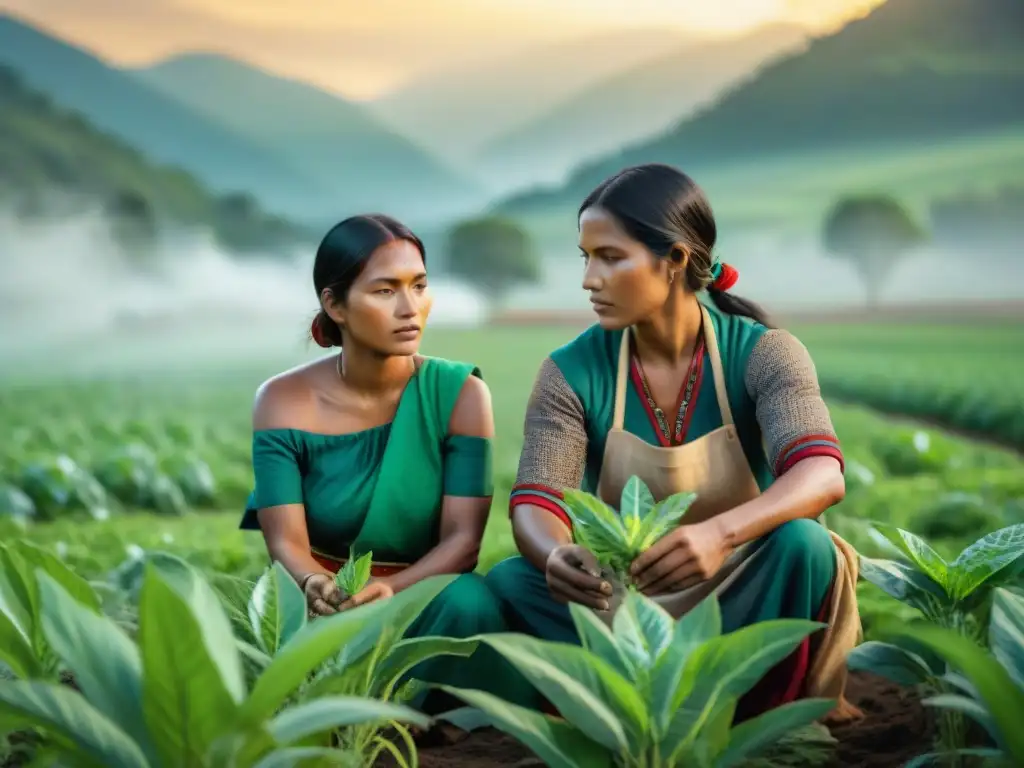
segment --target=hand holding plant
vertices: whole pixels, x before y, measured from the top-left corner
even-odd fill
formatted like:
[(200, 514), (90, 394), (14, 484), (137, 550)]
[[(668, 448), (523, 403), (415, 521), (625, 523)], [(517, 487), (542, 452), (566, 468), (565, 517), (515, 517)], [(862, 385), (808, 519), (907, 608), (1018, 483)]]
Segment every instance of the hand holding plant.
[(385, 580), (371, 580), (367, 585), (345, 600), (340, 606), (338, 610), (343, 611), (382, 599), (388, 598), (394, 596), (394, 590)]
[(649, 596), (654, 596), (682, 590), (700, 583), (714, 576), (721, 568), (729, 553), (728, 543), (716, 520), (712, 519), (698, 524), (680, 526), (667, 534), (635, 559), (630, 569), (631, 577), (638, 590)]
[(322, 573), (315, 573), (307, 577), (303, 585), (303, 590), (309, 610), (311, 615), (320, 616), (330, 615), (338, 612), (346, 597), (336, 584), (334, 579), (330, 574)]
[(587, 549), (577, 544), (559, 546), (551, 552), (546, 562), (546, 579), (550, 592), (555, 599), (563, 603), (576, 603), (603, 612), (609, 609), (609, 599), (613, 592), (612, 585), (602, 578), (602, 568), (595, 555)]

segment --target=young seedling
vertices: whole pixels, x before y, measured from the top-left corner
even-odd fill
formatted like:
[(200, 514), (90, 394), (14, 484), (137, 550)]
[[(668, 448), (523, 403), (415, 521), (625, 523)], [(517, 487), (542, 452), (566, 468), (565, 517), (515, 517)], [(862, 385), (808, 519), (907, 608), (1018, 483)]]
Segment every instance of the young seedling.
[(636, 558), (678, 525), (696, 498), (695, 493), (678, 493), (656, 503), (649, 489), (638, 476), (632, 476), (626, 483), (621, 496), (620, 508), (617, 512), (596, 496), (579, 490), (566, 490), (564, 496), (576, 543), (592, 552), (602, 566), (611, 570), (622, 584), (632, 586), (629, 571), (631, 565)]
[(348, 559), (336, 575), (335, 582), (339, 589), (347, 596), (354, 595), (363, 589), (370, 580), (372, 563), (372, 551), (367, 552), (363, 555), (356, 558), (353, 550), (350, 550), (350, 555)]

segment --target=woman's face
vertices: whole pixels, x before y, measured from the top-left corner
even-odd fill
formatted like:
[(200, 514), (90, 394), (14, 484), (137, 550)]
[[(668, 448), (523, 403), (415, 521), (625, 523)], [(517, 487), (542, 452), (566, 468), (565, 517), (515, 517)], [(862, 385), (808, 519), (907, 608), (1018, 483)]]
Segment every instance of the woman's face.
[(579, 245), (585, 260), (583, 287), (588, 292), (600, 325), (607, 330), (619, 330), (644, 321), (657, 312), (667, 301), (671, 287), (668, 260), (656, 257), (647, 247), (629, 236), (612, 215), (597, 207), (591, 207), (582, 212), (579, 221), (580, 230)]
[(329, 316), (344, 327), (346, 339), (384, 355), (412, 355), (416, 353), (432, 305), (423, 258), (416, 246), (406, 240), (388, 242), (373, 253), (359, 277), (354, 281), (345, 302), (328, 302), (326, 308)]

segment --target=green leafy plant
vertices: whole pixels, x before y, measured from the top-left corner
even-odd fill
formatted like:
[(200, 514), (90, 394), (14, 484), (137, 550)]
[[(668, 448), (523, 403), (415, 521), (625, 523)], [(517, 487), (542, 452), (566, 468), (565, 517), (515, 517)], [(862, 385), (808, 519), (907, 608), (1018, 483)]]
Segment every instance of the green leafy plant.
[(54, 652), (43, 629), (43, 618), (46, 607), (35, 576), (37, 570), (43, 571), (88, 610), (98, 615), (101, 607), (100, 598), (91, 585), (72, 571), (53, 554), (24, 540), (16, 540), (8, 544), (0, 544), (0, 664), (7, 666), (16, 678), (57, 678), (61, 670), (59, 657)]
[[(953, 632), (977, 644), (985, 644), (984, 627), (993, 588), (1009, 579), (1024, 559), (1024, 525), (1017, 524), (987, 534), (966, 548), (951, 562), (946, 561), (923, 539), (907, 531), (888, 525), (873, 526), (906, 558), (906, 562), (861, 557), (860, 561), (862, 577), (902, 603), (919, 611), (929, 622)], [(848, 657), (849, 669), (871, 671), (904, 685), (922, 685), (933, 693), (951, 694), (956, 685), (945, 676), (945, 664), (927, 648), (914, 643), (912, 639), (902, 642), (869, 641), (854, 649)], [(943, 753), (952, 754), (963, 747), (966, 737), (966, 721), (962, 712), (947, 708), (941, 714), (938, 724), (938, 745)]]
[(335, 576), (335, 583), (344, 594), (349, 596), (354, 595), (360, 591), (368, 584), (371, 575), (372, 561), (372, 550), (359, 557), (355, 557), (354, 551), (350, 551), (350, 556)]
[[(836, 704), (833, 700), (807, 699), (784, 705), (732, 728), (737, 702), (765, 673), (791, 653), (808, 634), (825, 625), (803, 620), (771, 620), (722, 635), (719, 604), (711, 595), (677, 622), (662, 608), (639, 592), (629, 592), (610, 629), (589, 610), (571, 603), (570, 610), (582, 645), (550, 642), (519, 634), (484, 635), (479, 638), (511, 662), (560, 712), (564, 721), (509, 703), (483, 691), (442, 687), (482, 712), (488, 723), (518, 738), (552, 768), (599, 768), (603, 766), (729, 768), (764, 750), (783, 737), (825, 715)], [(458, 722), (464, 710), (448, 718)]]
[(566, 489), (564, 496), (576, 543), (591, 551), (602, 566), (610, 569), (621, 583), (629, 585), (629, 565), (642, 553), (679, 524), (696, 497), (694, 493), (678, 493), (656, 503), (649, 489), (638, 476), (631, 476), (623, 488), (619, 511), (615, 510), (595, 495), (574, 489)]
[(953, 669), (944, 676), (955, 685), (955, 691), (934, 696), (923, 701), (926, 705), (967, 716), (979, 724), (992, 740), (995, 748), (955, 749), (923, 755), (907, 764), (909, 768), (961, 757), (982, 757), (1006, 767), (1024, 765), (1024, 733), (1020, 726), (1020, 715), (1024, 710), (1024, 594), (997, 587), (994, 593), (989, 629), (990, 653), (949, 629), (933, 626), (909, 626), (893, 623), (886, 632), (894, 639), (910, 640), (928, 649)]
[(310, 674), (389, 610), (386, 600), (314, 621), (291, 633), (251, 686), (247, 684), (229, 620), (213, 590), (196, 569), (168, 558), (158, 565), (147, 561), (139, 603), (139, 632), (135, 643), (120, 628), (82, 602), (42, 569), (36, 569), (42, 633), (54, 653), (73, 674), (78, 690), (43, 680), (0, 681), (0, 723), (5, 729), (34, 728), (43, 734), (48, 752), (79, 765), (118, 768), (152, 766), (292, 766), (307, 758), (329, 758), (339, 765), (362, 766), (361, 756), (331, 746), (336, 730), (372, 721), (411, 723), (426, 728), (431, 720), (408, 707), (358, 696), (326, 696), (290, 703), (307, 686)]

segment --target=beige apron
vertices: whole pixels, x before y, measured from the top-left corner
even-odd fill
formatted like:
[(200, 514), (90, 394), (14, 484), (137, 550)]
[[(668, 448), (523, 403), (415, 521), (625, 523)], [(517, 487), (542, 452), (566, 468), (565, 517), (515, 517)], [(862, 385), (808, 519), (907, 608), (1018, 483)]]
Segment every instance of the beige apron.
[[(687, 524), (703, 521), (757, 497), (760, 491), (739, 439), (732, 416), (714, 327), (706, 309), (702, 304), (703, 326), (723, 426), (692, 442), (672, 447), (655, 446), (624, 430), (625, 398), (629, 360), (629, 331), (624, 332), (619, 354), (612, 428), (607, 437), (598, 491), (603, 501), (618, 508), (623, 487), (632, 475), (640, 476), (658, 501), (678, 492), (693, 492), (698, 495), (683, 521)], [(848, 706), (842, 699), (846, 676), (846, 656), (859, 641), (861, 630), (855, 590), (858, 573), (857, 553), (835, 533), (831, 534), (837, 552), (836, 577), (828, 611), (828, 625), (812, 659), (805, 687), (806, 696), (840, 699), (840, 710)], [(722, 595), (747, 568), (756, 568), (760, 549), (755, 541), (736, 548), (713, 577), (688, 589), (654, 598), (677, 619), (711, 593)]]

